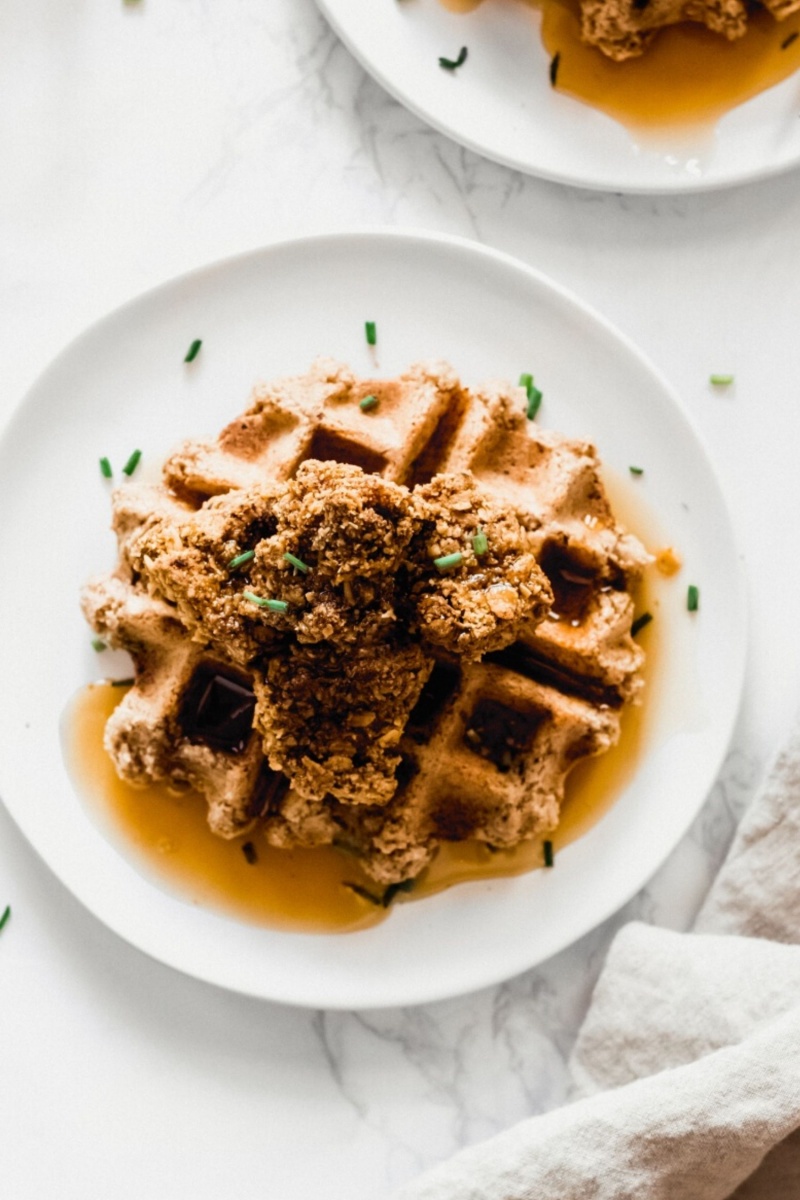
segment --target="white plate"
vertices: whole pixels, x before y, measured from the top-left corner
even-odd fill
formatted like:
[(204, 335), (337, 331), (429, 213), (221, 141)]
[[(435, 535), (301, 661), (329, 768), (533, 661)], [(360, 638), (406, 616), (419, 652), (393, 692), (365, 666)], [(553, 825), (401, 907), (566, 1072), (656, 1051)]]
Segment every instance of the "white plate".
[[(238, 991), (285, 1002), (332, 1008), (410, 1004), (457, 994), (512, 976), (564, 947), (624, 903), (652, 874), (685, 831), (714, 780), (728, 742), (742, 682), (745, 630), (743, 591), (730, 523), (713, 471), (674, 395), (641, 355), (605, 322), (547, 279), (509, 258), (457, 239), (363, 232), (279, 244), (202, 269), (136, 299), (99, 322), (64, 351), (34, 386), (0, 441), (0, 559), (5, 565), (0, 600), (0, 725), (3, 735), (0, 794), (20, 827), (56, 875), (100, 919), (135, 946), (184, 972)], [(624, 473), (631, 462), (647, 468), (637, 485), (686, 560), (685, 579), (702, 586), (702, 610), (691, 619), (685, 611), (685, 581), (673, 593), (667, 662), (659, 692), (658, 736), (613, 810), (584, 838), (561, 852), (555, 870), (465, 886), (396, 909), (383, 925), (355, 934), (314, 936), (260, 929), (192, 906), (149, 883), (98, 831), (69, 784), (59, 743), (59, 718), (74, 691), (99, 673), (76, 599), (85, 577), (114, 563), (107, 495), (96, 464), (101, 453), (120, 463), (136, 445), (153, 465), (183, 436), (213, 433), (243, 408), (255, 380), (304, 370), (318, 353), (333, 354), (365, 373), (374, 369), (363, 332), (365, 319), (377, 321), (379, 371), (394, 374), (418, 359), (449, 358), (468, 383), (533, 369), (544, 394), (542, 424), (595, 439), (608, 466)], [(194, 337), (203, 338), (202, 354), (188, 371), (181, 357)]]
[[(720, 123), (714, 135), (683, 133), (673, 137), (643, 140), (611, 118), (550, 87), (549, 58), (539, 36), (539, 15), (519, 0), (487, 0), (471, 13), (450, 12), (437, 0), (318, 0), (319, 7), (362, 66), (392, 95), (430, 125), (485, 157), (527, 173), (577, 186), (632, 193), (703, 191), (777, 174), (800, 162), (800, 74), (730, 112)], [(468, 45), (469, 59), (456, 73), (438, 67), (439, 55), (455, 57), (462, 45)]]

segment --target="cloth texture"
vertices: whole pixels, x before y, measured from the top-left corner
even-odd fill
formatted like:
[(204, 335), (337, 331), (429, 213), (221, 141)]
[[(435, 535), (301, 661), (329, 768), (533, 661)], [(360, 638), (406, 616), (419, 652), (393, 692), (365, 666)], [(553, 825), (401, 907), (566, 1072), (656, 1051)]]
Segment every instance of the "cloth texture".
[(624, 927), (613, 942), (570, 1062), (577, 1100), (555, 1111), (528, 1119), (492, 1139), (465, 1150), (403, 1188), (394, 1200), (773, 1200), (800, 1200), (800, 727), (777, 760), (739, 828), (734, 843), (690, 933), (677, 933), (636, 923)]

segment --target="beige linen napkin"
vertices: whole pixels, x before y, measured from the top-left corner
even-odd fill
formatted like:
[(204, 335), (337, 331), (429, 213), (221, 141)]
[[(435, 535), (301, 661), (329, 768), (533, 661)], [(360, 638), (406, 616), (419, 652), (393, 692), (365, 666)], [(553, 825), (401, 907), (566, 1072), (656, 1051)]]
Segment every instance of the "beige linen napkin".
[(558, 1110), (523, 1122), (502, 1134), (465, 1151), (404, 1188), (397, 1200), (800, 1200), (800, 730), (782, 752), (741, 826), (732, 849), (690, 934), (679, 934), (639, 924), (626, 926), (613, 942), (572, 1058), (571, 1069), (578, 1100)]

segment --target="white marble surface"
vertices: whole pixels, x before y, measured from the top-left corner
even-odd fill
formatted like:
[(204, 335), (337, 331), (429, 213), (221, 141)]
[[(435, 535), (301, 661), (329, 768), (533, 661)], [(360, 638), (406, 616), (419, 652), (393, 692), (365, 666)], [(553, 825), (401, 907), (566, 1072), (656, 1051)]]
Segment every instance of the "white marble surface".
[[(374, 1200), (454, 1150), (563, 1099), (567, 1056), (610, 937), (632, 915), (679, 928), (688, 925), (744, 806), (792, 718), (800, 695), (795, 515), (800, 509), (800, 473), (796, 468), (800, 404), (800, 235), (798, 175), (703, 198), (639, 199), (575, 192), (522, 177), (458, 149), (387, 98), (338, 44), (310, 0), (139, 0), (4, 0), (0, 10), (0, 415), (4, 419), (52, 355), (87, 323), (138, 290), (204, 261), (296, 233), (369, 226), (423, 227), (459, 233), (511, 252), (572, 288), (630, 334), (678, 387), (712, 450), (741, 532), (752, 596), (752, 649), (744, 706), (728, 763), (694, 828), (651, 884), (616, 918), (555, 959), (497, 989), (420, 1009), (351, 1015), (297, 1011), (227, 995), (154, 964), (118, 941), (64, 893), (0, 808), (0, 907), (10, 902), (14, 915), (0, 937), (0, 1194), (9, 1199), (209, 1200), (224, 1195), (265, 1200)], [(710, 371), (735, 372), (735, 387), (716, 393), (706, 383)]]

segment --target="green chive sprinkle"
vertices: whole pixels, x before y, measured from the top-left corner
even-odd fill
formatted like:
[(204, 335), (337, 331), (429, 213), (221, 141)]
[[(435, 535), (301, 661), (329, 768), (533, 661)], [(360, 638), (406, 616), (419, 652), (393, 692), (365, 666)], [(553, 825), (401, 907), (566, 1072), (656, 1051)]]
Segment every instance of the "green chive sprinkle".
[(110, 461), (107, 457), (100, 457), (99, 463), (101, 474), (104, 478), (108, 479), (112, 478), (113, 473)]
[(359, 403), (360, 409), (365, 412), (375, 408), (379, 405), (379, 398), (371, 394), (364, 397)]
[(457, 58), (453, 60), (446, 57), (439, 57), (439, 63), (440, 67), (446, 70), (453, 71), (463, 65), (467, 58), (468, 54), (467, 46), (463, 46), (460, 51)]
[(376, 895), (366, 888), (357, 883), (348, 881), (344, 881), (342, 886), (346, 888), (363, 899), (377, 907), (382, 906), (382, 897)]
[(480, 526), (472, 539), (472, 544), (475, 555), (479, 557), (488, 552), (488, 540), (485, 533)]
[(644, 472), (643, 468), (635, 466), (629, 466), (629, 471), (631, 475), (636, 476), (641, 476)]
[(687, 591), (687, 611), (694, 612), (699, 609), (699, 590), (697, 586), (693, 585), (689, 585)]
[(197, 356), (202, 346), (202, 339), (195, 339), (191, 344), (185, 356), (184, 361), (186, 363), (192, 363)]
[(399, 893), (406, 893), (412, 891), (415, 883), (414, 879), (409, 879), (390, 884), (385, 890), (381, 899), (381, 903), (384, 908), (388, 908)]
[(289, 552), (285, 552), (282, 558), (294, 567), (304, 573), (309, 572), (309, 566), (297, 557)]
[(7, 905), (4, 910), (0, 918), (0, 931), (2, 930), (8, 921), (11, 915), (11, 907)]
[(554, 89), (557, 85), (557, 80), (561, 56), (560, 51), (555, 53), (555, 54), (551, 60), (549, 68), (549, 77), (551, 85)]
[(91, 642), (92, 649), (99, 653), (105, 651), (107, 647), (106, 643), (102, 639), (98, 638), (94, 638)]
[(731, 385), (734, 381), (734, 376), (731, 374), (711, 374), (708, 381), (713, 385), (718, 386), (726, 386)]
[(528, 420), (534, 420), (538, 413), (542, 401), (543, 395), (541, 391), (533, 386), (528, 393), (528, 404), (526, 414)]
[(377, 338), (376, 327), (376, 323), (371, 321), (365, 321), (365, 334), (368, 345), (372, 346), (376, 345)]
[(129, 687), (134, 685), (135, 681), (134, 677), (110, 680), (110, 685), (113, 687)]
[(462, 552), (455, 552), (434, 559), (434, 565), (441, 571), (447, 570), (451, 568), (459, 566), (463, 561), (463, 556)]
[(285, 612), (288, 608), (288, 602), (276, 599), (260, 597), (249, 591), (243, 591), (244, 598), (257, 605), (276, 612)]
[(554, 865), (554, 856), (553, 843), (549, 840), (544, 840), (543, 844), (544, 866), (551, 869)]
[(635, 636), (638, 632), (649, 624), (653, 619), (652, 613), (645, 612), (633, 621), (631, 628), (631, 636)]
[(250, 561), (255, 557), (255, 550), (248, 550), (236, 556), (228, 562), (228, 570), (235, 570), (242, 565)]
[(142, 451), (138, 449), (133, 451), (128, 460), (122, 469), (123, 474), (129, 477), (133, 474), (142, 456)]
[(522, 373), (519, 379), (519, 386), (525, 388), (528, 401), (527, 411), (526, 415), (529, 420), (535, 419), (541, 405), (543, 394), (534, 384), (533, 376), (528, 373)]

